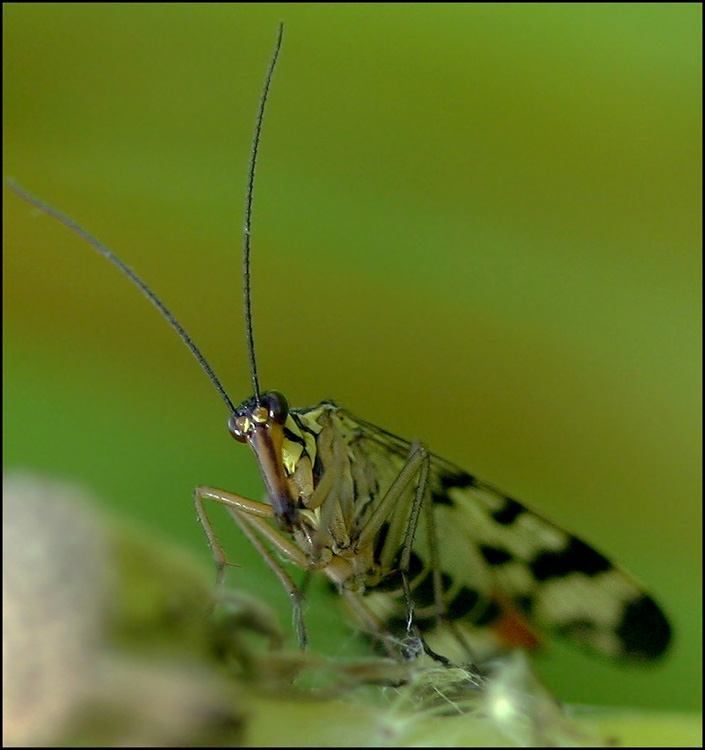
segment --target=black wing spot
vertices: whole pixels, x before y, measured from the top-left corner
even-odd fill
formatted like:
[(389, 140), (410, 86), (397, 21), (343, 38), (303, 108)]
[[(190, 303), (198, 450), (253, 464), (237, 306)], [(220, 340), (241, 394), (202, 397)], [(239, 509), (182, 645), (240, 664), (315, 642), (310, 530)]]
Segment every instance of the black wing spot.
[(543, 552), (534, 559), (530, 566), (534, 578), (538, 581), (543, 581), (563, 577), (575, 572), (580, 572), (590, 576), (609, 570), (613, 567), (609, 560), (582, 541), (572, 536), (564, 550)]
[[(412, 596), (415, 604), (421, 608), (429, 606), (435, 602), (433, 574), (430, 570), (413, 589)], [(447, 591), (452, 584), (452, 579), (446, 572), (441, 572), (441, 587), (442, 591)]]
[(435, 504), (443, 504), (454, 508), (455, 502), (444, 492), (433, 492), (431, 496), (432, 502)]
[(465, 472), (459, 472), (455, 473), (444, 473), (439, 476), (442, 489), (447, 491), (454, 488), (461, 489), (478, 486), (475, 477)]
[(368, 588), (368, 590), (377, 592), (378, 591), (400, 591), (403, 587), (403, 580), (401, 570), (395, 570), (383, 578), (377, 585), (372, 588)]
[(502, 565), (513, 560), (512, 555), (505, 550), (496, 547), (485, 545), (480, 545), (480, 551), (487, 563), (491, 566), (497, 566)]
[(419, 555), (412, 550), (410, 554), (408, 570), (407, 573), (410, 581), (412, 581), (424, 571), (424, 564)]
[(661, 657), (666, 651), (670, 643), (672, 635), (671, 628), (662, 611), (650, 596), (644, 595), (638, 599), (630, 602), (626, 606), (617, 633), (623, 645), (624, 657), (632, 659), (650, 660)]
[(498, 619), (502, 613), (502, 611), (498, 603), (494, 599), (487, 602), (486, 607), (476, 616), (472, 618), (473, 623), (478, 627), (482, 627), (488, 625)]
[[(397, 591), (401, 590), (403, 586), (402, 571), (398, 568), (393, 570), (387, 575), (376, 585), (369, 590), (377, 591)], [(422, 574), (424, 570), (424, 565), (419, 555), (412, 550), (410, 554), (409, 563), (409, 568), (407, 572), (408, 580), (413, 582), (415, 578)], [(385, 536), (390, 525), (386, 523), (381, 527), (380, 532), (384, 530)], [(395, 564), (398, 564), (398, 559)]]
[(479, 594), (476, 590), (466, 587), (462, 587), (456, 595), (448, 604), (445, 611), (446, 616), (450, 619), (459, 619), (465, 616), (475, 608), (480, 598)]
[(453, 507), (455, 504), (448, 494), (451, 489), (464, 489), (477, 486), (477, 481), (473, 476), (464, 472), (458, 472), (454, 473), (444, 473), (439, 475), (440, 485), (440, 489), (437, 489), (432, 492), (432, 503), (443, 504)]
[(510, 498), (506, 497), (504, 506), (491, 514), (493, 520), (502, 525), (511, 525), (525, 510), (523, 506), (518, 502)]
[(388, 618), (386, 622), (386, 629), (390, 632), (396, 635), (404, 632), (406, 628), (407, 622), (406, 618), (398, 616), (393, 616)]

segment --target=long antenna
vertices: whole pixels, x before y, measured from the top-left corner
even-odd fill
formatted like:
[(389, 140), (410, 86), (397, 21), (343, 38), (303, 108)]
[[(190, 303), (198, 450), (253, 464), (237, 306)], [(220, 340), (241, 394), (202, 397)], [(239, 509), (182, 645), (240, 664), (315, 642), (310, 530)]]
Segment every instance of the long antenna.
[(257, 403), (261, 400), (255, 353), (253, 326), (251, 306), (250, 259), (250, 243), (252, 219), (252, 208), (256, 166), (264, 113), (273, 76), (282, 43), (284, 24), (280, 23), (274, 50), (265, 81), (256, 118), (250, 159), (246, 197), (243, 243), (243, 267), (244, 309), (246, 332), (246, 337), (254, 396)]
[(125, 274), (156, 307), (175, 330), (197, 360), (228, 407), (231, 413), (235, 412), (235, 406), (204, 356), (184, 329), (168, 309), (157, 296), (137, 274), (98, 240), (70, 218), (48, 204), (30, 194), (9, 178), (6, 183), (19, 196), (46, 214), (58, 220), (92, 245), (96, 250)]

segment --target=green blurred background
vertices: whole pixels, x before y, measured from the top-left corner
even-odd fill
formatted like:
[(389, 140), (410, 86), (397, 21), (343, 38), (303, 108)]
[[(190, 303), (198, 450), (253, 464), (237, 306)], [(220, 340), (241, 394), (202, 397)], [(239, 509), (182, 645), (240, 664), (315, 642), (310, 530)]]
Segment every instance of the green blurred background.
[[(279, 20), (286, 21), (285, 41), (264, 130), (255, 206), (254, 311), (262, 385), (284, 390), (293, 406), (332, 397), (369, 421), (413, 439), (498, 485), (595, 543), (645, 581), (672, 617), (678, 640), (668, 661), (653, 670), (622, 670), (553, 643), (541, 669), (562, 700), (680, 708), (700, 706), (701, 569), (700, 464), (700, 123), (701, 9), (700, 4), (4, 4), (5, 174), (71, 215), (122, 256), (161, 296), (206, 353), (236, 402), (250, 394), (241, 314), (240, 241), (245, 178), (254, 116)], [(210, 559), (189, 498), (194, 485), (211, 484), (258, 498), (262, 491), (253, 458), (225, 431), (226, 409), (180, 342), (134, 288), (78, 238), (5, 191), (4, 280), (4, 464), (83, 480), (125, 518)], [(288, 619), (288, 605), (275, 580), (225, 517), (220, 525), (233, 561), (230, 583), (262, 593)], [(317, 589), (307, 612), (313, 647), (333, 654), (355, 649), (352, 633)]]

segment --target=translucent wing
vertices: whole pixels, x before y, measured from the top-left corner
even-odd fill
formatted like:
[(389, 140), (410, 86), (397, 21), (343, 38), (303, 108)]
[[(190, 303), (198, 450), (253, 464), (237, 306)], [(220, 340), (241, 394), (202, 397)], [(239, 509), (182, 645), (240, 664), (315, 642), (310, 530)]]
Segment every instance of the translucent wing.
[[(592, 651), (616, 660), (650, 661), (664, 654), (672, 637), (670, 627), (660, 608), (636, 581), (585, 542), (557, 526), (499, 490), (438, 457), (432, 455), (429, 480), (430, 497), (433, 503), (444, 617), (458, 625), (491, 630), (506, 645), (536, 645), (535, 630), (561, 635)], [(410, 574), (419, 627), (432, 629), (437, 624), (433, 608), (434, 590), (430, 550), (423, 517), (415, 534)], [(399, 472), (409, 452), (409, 443), (345, 412), (346, 419), (356, 422), (361, 449), (374, 459), (379, 476), (388, 478)], [(399, 601), (392, 607), (379, 598), (374, 608), (389, 620), (404, 615)], [(402, 544), (398, 538), (380, 540), (380, 555)], [(384, 582), (370, 593), (384, 588)]]

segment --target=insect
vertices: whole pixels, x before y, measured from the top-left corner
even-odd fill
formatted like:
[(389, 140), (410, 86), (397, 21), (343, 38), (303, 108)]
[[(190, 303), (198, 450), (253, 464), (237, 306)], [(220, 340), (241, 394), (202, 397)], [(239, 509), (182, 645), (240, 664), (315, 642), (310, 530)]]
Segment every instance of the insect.
[(388, 634), (422, 633), (428, 643), (455, 644), (475, 655), (517, 645), (535, 646), (542, 631), (561, 635), (592, 651), (618, 660), (651, 662), (666, 653), (671, 637), (670, 625), (658, 605), (629, 575), (583, 541), (561, 529), (491, 485), (431, 453), (419, 441), (406, 442), (328, 400), (308, 408), (290, 408), (280, 392), (260, 390), (255, 354), (250, 293), (250, 244), (255, 171), (264, 113), (284, 31), (280, 27), (258, 110), (251, 153), (245, 213), (243, 264), (246, 333), (253, 395), (236, 406), (191, 338), (149, 287), (115, 255), (65, 215), (12, 184), (17, 194), (75, 231), (130, 278), (169, 322), (201, 365), (229, 410), (228, 430), (234, 439), (251, 446), (266, 489), (266, 501), (258, 502), (221, 489), (198, 487), (194, 493), (195, 506), (221, 575), (228, 562), (205, 510), (214, 502), (223, 505), (278, 578), (291, 599), (299, 642), (307, 642), (301, 611), (302, 594), (279, 558), (309, 573), (320, 571), (335, 585), (363, 627), (389, 641)]

